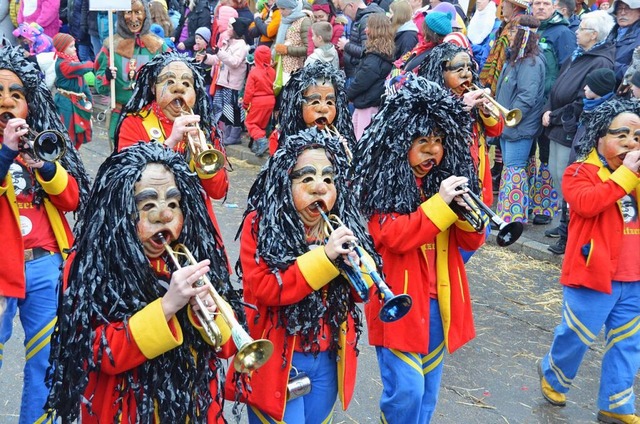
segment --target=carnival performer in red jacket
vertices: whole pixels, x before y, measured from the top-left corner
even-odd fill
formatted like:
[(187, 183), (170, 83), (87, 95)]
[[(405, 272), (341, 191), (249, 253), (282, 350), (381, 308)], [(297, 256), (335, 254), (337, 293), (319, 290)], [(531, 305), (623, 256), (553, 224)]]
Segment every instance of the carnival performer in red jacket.
[(468, 189), (478, 192), (477, 176), (468, 147), (472, 118), (463, 108), (463, 103), (448, 91), (420, 76), (408, 79), (397, 93), (389, 97), (353, 151), (352, 185), (360, 209), (368, 220), (369, 231), (382, 258), (386, 281), (394, 294), (410, 294), (414, 305), (405, 317), (393, 323), (383, 323), (378, 317), (383, 302), (372, 300), (365, 306), (370, 344), (376, 347), (383, 388), (380, 404), (382, 422), (391, 423), (428, 423), (433, 415), (438, 395), (445, 349), (452, 353), (475, 336), (469, 291), (464, 265), (459, 249), (476, 250), (482, 245), (485, 237), (459, 216), (452, 207), (461, 207), (461, 197)]
[[(169, 52), (155, 56), (138, 71), (137, 83), (130, 101), (123, 107), (121, 118), (116, 130), (115, 141), (115, 149), (119, 151), (140, 141), (155, 141), (181, 154), (188, 162), (191, 169), (196, 172), (206, 193), (213, 199), (221, 199), (225, 197), (229, 186), (226, 164), (226, 156), (213, 122), (209, 99), (204, 88), (204, 78), (200, 71), (186, 56), (173, 52)], [(219, 152), (220, 169), (214, 172), (210, 166), (204, 166), (206, 162), (196, 160), (196, 156), (189, 148), (189, 138), (202, 141), (206, 148), (213, 148)], [(219, 228), (211, 204), (208, 200), (207, 206), (215, 226)]]
[(614, 99), (604, 103), (581, 118), (586, 128), (585, 135), (576, 150), (578, 160), (566, 169), (562, 182), (562, 191), (569, 206), (570, 216), (567, 245), (560, 280), (563, 287), (563, 310), (561, 323), (556, 327), (551, 348), (539, 364), (542, 394), (552, 405), (565, 406), (566, 398), (584, 356), (604, 325), (606, 348), (603, 356), (598, 401), (598, 421), (609, 423), (638, 423), (640, 419), (635, 414), (634, 380), (640, 366), (640, 260), (640, 220), (638, 215), (640, 194), (640, 102)]
[[(218, 353), (196, 313), (213, 313), (218, 305), (214, 302), (206, 285), (198, 286), (202, 276), (207, 275), (218, 293), (231, 303), (239, 298), (231, 288), (224, 249), (208, 216), (202, 197), (201, 186), (181, 156), (155, 143), (141, 143), (110, 156), (99, 169), (84, 220), (78, 224), (74, 255), (65, 264), (65, 289), (57, 325), (52, 337), (52, 365), (51, 390), (48, 405), (52, 413), (64, 422), (101, 423), (116, 422), (181, 423), (223, 423), (221, 359), (233, 355), (234, 343), (229, 343), (230, 329), (219, 314), (214, 321), (222, 335)], [(181, 243), (189, 249), (198, 262), (177, 267), (167, 252), (159, 233), (167, 244)], [(199, 310), (196, 295), (208, 311)]]
[[(80, 210), (81, 198), (87, 199), (90, 181), (56, 111), (53, 99), (38, 70), (26, 60), (22, 48), (0, 48), (0, 218), (3, 234), (3, 256), (0, 274), (0, 335), (0, 368), (2, 364), (3, 349), (12, 335), (13, 321), (18, 309), (25, 336), (25, 378), (19, 423), (43, 422), (45, 417), (44, 407), (48, 391), (45, 385), (45, 374), (49, 364), (49, 340), (56, 318), (60, 273), (59, 268), (74, 239), (64, 213)], [(56, 161), (45, 161), (33, 151), (25, 151), (25, 139), (33, 139), (31, 131), (37, 132), (46, 129), (58, 130), (60, 134), (58, 142), (46, 145), (46, 151), (67, 151)]]
[[(261, 171), (249, 193), (248, 206), (240, 232), (241, 241), (240, 264), (245, 301), (255, 305), (257, 309), (247, 309), (247, 322), (252, 338), (267, 338), (273, 342), (274, 354), (266, 364), (252, 374), (249, 381), (250, 391), (245, 389), (242, 379), (227, 379), (227, 398), (236, 398), (248, 403), (249, 423), (281, 422), (296, 423), (318, 423), (331, 421), (336, 397), (340, 398), (343, 408), (347, 408), (352, 397), (355, 383), (357, 346), (363, 320), (356, 302), (360, 301), (338, 268), (345, 255), (354, 255), (347, 245), (357, 239), (366, 251), (374, 255), (372, 242), (354, 205), (344, 179), (347, 161), (338, 139), (312, 128), (286, 138)], [(327, 214), (336, 214), (345, 223), (326, 236), (320, 209)], [(292, 391), (287, 389), (300, 385), (311, 390)]]

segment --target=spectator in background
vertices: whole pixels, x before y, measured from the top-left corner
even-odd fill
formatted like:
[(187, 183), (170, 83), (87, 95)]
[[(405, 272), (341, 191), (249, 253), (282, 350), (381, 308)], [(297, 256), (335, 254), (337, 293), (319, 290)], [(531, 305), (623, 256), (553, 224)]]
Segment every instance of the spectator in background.
[(316, 22), (311, 26), (310, 30), (312, 34), (312, 42), (315, 48), (311, 55), (308, 56), (304, 64), (306, 66), (311, 63), (318, 61), (329, 63), (337, 69), (339, 69), (339, 60), (338, 53), (335, 47), (331, 42), (332, 30), (331, 24), (327, 22)]
[(290, 74), (304, 66), (304, 62), (307, 56), (308, 32), (311, 26), (311, 19), (307, 13), (303, 10), (302, 0), (277, 0), (276, 3), (281, 13), (281, 22), (273, 46), (275, 53), (281, 56), (283, 72)]
[(232, 19), (238, 18), (238, 12), (233, 8), (229, 6), (219, 4), (215, 11), (214, 24), (214, 30), (212, 34), (212, 39), (211, 43), (213, 47), (221, 48), (229, 38), (229, 28), (230, 20)]
[(575, 14), (576, 2), (575, 0), (557, 0), (555, 4), (556, 10), (561, 13), (564, 18), (569, 22), (569, 29), (575, 33), (580, 23), (580, 17)]
[(250, 70), (244, 90), (243, 103), (243, 107), (246, 111), (245, 126), (250, 136), (254, 141), (252, 148), (257, 157), (262, 157), (268, 149), (268, 142), (266, 136), (266, 129), (270, 119), (276, 101), (273, 89), (273, 83), (276, 77), (275, 71), (271, 65), (271, 51), (267, 46), (261, 45), (256, 48), (254, 55), (254, 67)]
[(636, 99), (640, 99), (640, 71), (636, 71), (633, 75), (630, 81), (630, 82), (632, 97)]
[(250, 38), (259, 38), (258, 45), (265, 45), (269, 47), (272, 45), (278, 31), (281, 19), (281, 13), (276, 4), (276, 0), (267, 0), (263, 7), (263, 9), (254, 15), (254, 20), (249, 29)]
[(424, 41), (420, 43), (407, 55), (400, 59), (404, 62), (400, 68), (407, 72), (415, 72), (431, 49), (443, 42), (444, 37), (451, 33), (452, 29), (451, 22), (451, 15), (440, 12), (427, 12), (424, 22), (422, 30)]
[(59, 32), (61, 24), (59, 17), (60, 5), (60, 0), (29, 0), (31, 1), (22, 0), (19, 4), (17, 19), (17, 23), (30, 23), (34, 22), (39, 24), (43, 29), (45, 34), (52, 38)]
[(362, 0), (336, 0), (336, 6), (352, 21), (349, 39), (342, 37), (338, 43), (338, 50), (343, 51), (343, 63), (344, 69), (347, 79), (347, 88), (364, 53), (367, 36), (365, 30), (368, 18), (372, 13), (386, 13), (383, 9), (374, 2), (368, 5)]
[(157, 24), (161, 26), (164, 32), (165, 36), (174, 33), (173, 25), (170, 19), (166, 8), (166, 4), (156, 0), (152, 0), (149, 4), (149, 9), (152, 23)]
[(181, 18), (179, 23), (174, 32), (174, 37), (177, 41), (176, 46), (180, 52), (187, 52), (191, 54), (195, 40), (195, 31), (201, 27), (211, 27), (211, 14), (207, 0), (190, 0), (187, 9)]
[(596, 10), (608, 10), (610, 7), (610, 2), (607, 0), (596, 0), (593, 5), (593, 8)]
[(9, 12), (11, 0), (9, 1), (4, 1), (0, 2), (0, 44), (3, 38), (7, 41), (12, 45), (14, 45), (16, 40), (13, 36), (12, 32), (14, 28)]
[(501, 22), (497, 15), (497, 8), (496, 3), (492, 0), (480, 0), (476, 2), (476, 11), (471, 18), (467, 30), (467, 36), (472, 46), (474, 57), (481, 69), (486, 61), (489, 52), (499, 33)]
[(66, 12), (67, 11), (68, 32), (75, 40), (78, 58), (82, 61), (93, 61), (95, 57), (92, 46), (90, 36), (88, 32), (87, 24), (83, 25), (83, 7), (85, 7), (85, 2), (82, 0), (76, 0), (67, 4)]
[(210, 47), (211, 32), (209, 27), (201, 27), (196, 30), (193, 51), (195, 61), (200, 65), (199, 67), (204, 77), (205, 87), (208, 93), (209, 92), (209, 88), (212, 82), (212, 77), (211, 73), (212, 67), (204, 63), (207, 54), (213, 54), (214, 50)]
[(392, 29), (395, 35), (395, 47), (394, 60), (399, 59), (406, 53), (412, 50), (418, 44), (418, 28), (412, 20), (412, 11), (410, 3), (406, 0), (398, 0), (390, 4), (389, 12), (392, 25)]
[(433, 7), (429, 11), (440, 12), (451, 15), (451, 23), (453, 32), (460, 32), (466, 35), (467, 30), (466, 25), (464, 20), (461, 16), (459, 10), (452, 4), (448, 2), (444, 1)]
[(630, 66), (634, 49), (640, 45), (640, 2), (637, 0), (616, 0), (613, 4), (613, 13), (617, 22), (609, 35), (609, 40), (613, 42), (616, 48), (616, 62), (615, 68), (617, 84), (621, 83), (626, 70)]
[[(339, 20), (336, 20), (336, 13), (332, 1), (324, 0), (315, 0), (312, 5), (313, 18), (314, 22), (327, 22), (332, 26), (331, 43), (335, 46), (337, 46), (339, 39), (344, 35), (344, 23)], [(314, 47), (311, 38), (311, 29), (308, 34), (308, 47), (307, 52), (309, 56), (313, 53)]]
[(354, 104), (353, 121), (356, 141), (361, 138), (365, 130), (378, 110), (385, 90), (384, 83), (393, 66), (392, 61), (395, 48), (394, 39), (391, 23), (384, 13), (369, 14), (366, 31), (367, 37), (365, 45), (365, 52), (355, 72), (352, 83), (347, 89), (347, 98)]

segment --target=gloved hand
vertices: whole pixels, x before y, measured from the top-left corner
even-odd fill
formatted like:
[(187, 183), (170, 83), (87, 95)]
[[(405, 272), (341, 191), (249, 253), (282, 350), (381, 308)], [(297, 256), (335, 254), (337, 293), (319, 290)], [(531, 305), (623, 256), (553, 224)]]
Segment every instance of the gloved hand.
[(278, 44), (276, 45), (275, 46), (275, 52), (280, 55), (285, 55), (288, 53), (288, 49), (286, 45), (282, 44)]

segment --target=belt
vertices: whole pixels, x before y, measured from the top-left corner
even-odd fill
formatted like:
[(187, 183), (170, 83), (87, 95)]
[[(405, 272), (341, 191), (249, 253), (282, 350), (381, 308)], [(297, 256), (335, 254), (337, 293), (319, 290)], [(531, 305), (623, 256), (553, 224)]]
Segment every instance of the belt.
[(37, 248), (25, 249), (24, 252), (24, 261), (27, 262), (38, 259), (44, 256), (51, 255), (55, 253), (39, 247), (35, 247)]

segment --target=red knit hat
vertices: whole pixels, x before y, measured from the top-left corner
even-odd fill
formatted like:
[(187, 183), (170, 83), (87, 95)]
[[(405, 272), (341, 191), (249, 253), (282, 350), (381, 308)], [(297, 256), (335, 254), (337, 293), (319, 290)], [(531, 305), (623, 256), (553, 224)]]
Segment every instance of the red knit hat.
[(74, 42), (74, 38), (71, 35), (63, 33), (57, 33), (53, 38), (53, 44), (56, 51), (60, 52), (64, 52), (64, 51), (70, 44)]

